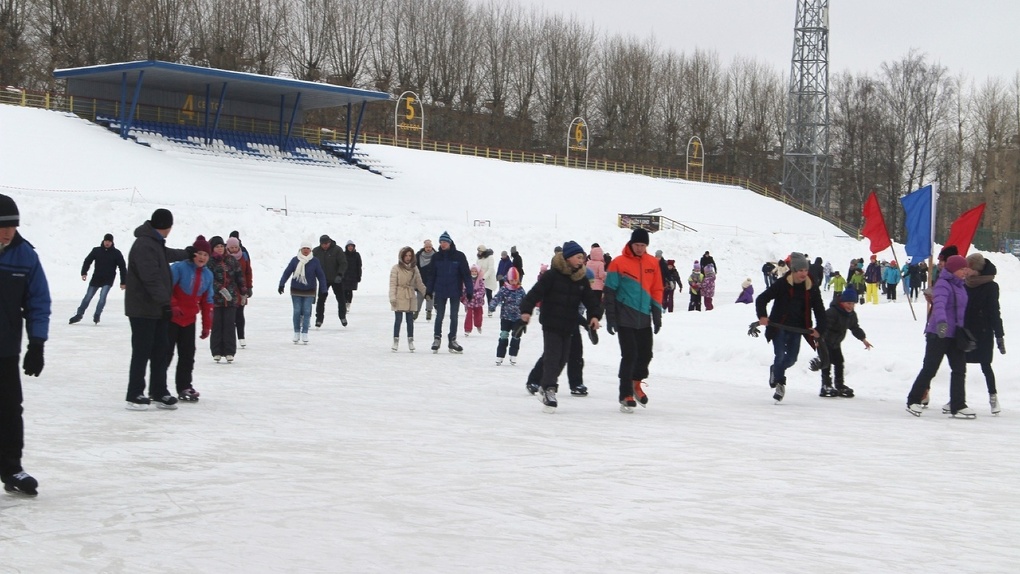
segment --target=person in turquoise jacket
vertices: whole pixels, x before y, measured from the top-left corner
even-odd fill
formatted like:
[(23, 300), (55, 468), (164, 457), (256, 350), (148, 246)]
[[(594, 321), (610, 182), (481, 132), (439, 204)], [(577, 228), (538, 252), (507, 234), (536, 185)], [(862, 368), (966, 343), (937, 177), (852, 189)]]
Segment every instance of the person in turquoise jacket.
[(887, 300), (895, 302), (897, 297), (897, 289), (901, 274), (899, 267), (896, 260), (892, 260), (883, 270), (883, 282), (885, 286)]

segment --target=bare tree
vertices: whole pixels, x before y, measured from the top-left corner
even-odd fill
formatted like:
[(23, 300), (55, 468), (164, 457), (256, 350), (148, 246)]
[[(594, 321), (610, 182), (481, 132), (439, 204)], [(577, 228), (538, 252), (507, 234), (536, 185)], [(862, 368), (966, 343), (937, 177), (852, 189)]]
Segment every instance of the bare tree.
[(370, 49), (376, 30), (372, 25), (371, 17), (378, 12), (377, 6), (381, 4), (380, 0), (336, 0), (328, 7), (327, 26), (328, 56), (331, 74), (327, 79), (332, 83), (348, 86), (358, 86), (362, 84), (363, 76), (366, 72)]
[(316, 81), (324, 78), (323, 65), (327, 55), (328, 47), (326, 24), (328, 7), (331, 0), (295, 0), (291, 10), (292, 24), (288, 29), (287, 53), (289, 57), (287, 66), (291, 75), (301, 80)]
[(538, 11), (533, 10), (522, 19), (519, 34), (515, 36), (513, 46), (514, 58), (510, 73), (510, 94), (509, 99), (514, 110), (513, 115), (520, 120), (531, 119), (532, 103), (538, 89), (538, 81), (543, 44), (541, 38), (543, 27)]
[(28, 43), (28, 23), (29, 11), (28, 0), (0, 0), (0, 88), (10, 85), (20, 86), (28, 74), (27, 66), (30, 47)]
[(192, 18), (197, 18), (194, 8), (193, 0), (148, 0), (148, 16), (140, 21), (142, 50), (146, 59), (179, 62), (188, 54), (191, 42), (191, 30), (189, 24)]

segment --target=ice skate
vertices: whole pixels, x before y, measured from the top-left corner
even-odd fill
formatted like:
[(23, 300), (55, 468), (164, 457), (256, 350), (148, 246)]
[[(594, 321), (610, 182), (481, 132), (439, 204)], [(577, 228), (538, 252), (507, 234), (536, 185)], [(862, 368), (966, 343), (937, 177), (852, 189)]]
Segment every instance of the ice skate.
[(16, 494), (20, 494), (28, 496), (35, 496), (38, 494), (37, 490), (38, 484), (37, 480), (22, 470), (16, 473), (0, 477), (4, 485), (5, 492)]
[(309, 340), (308, 337), (308, 333), (304, 332), (306, 333), (301, 333), (301, 340), (302, 344), (307, 345)]
[(391, 351), (393, 352), (397, 352), (399, 348), (399, 338), (394, 336), (393, 341), (391, 347)]
[(144, 395), (137, 395), (139, 396), (127, 400), (126, 407), (128, 410), (132, 410), (143, 411), (148, 409), (150, 403), (150, 399)]
[(620, 411), (623, 413), (633, 413), (637, 403), (636, 402), (633, 396), (627, 396), (620, 400)]
[(991, 414), (997, 415), (1001, 412), (1001, 408), (996, 394), (989, 395), (989, 401), (991, 409)]
[(408, 350), (413, 353), (415, 350), (414, 342), (412, 337), (408, 337), (407, 344), (408, 342)]
[(178, 398), (180, 402), (198, 402), (200, 395), (200, 393), (193, 388), (189, 388), (183, 390), (178, 393)]
[(441, 346), (441, 337), (437, 336), (436, 336), (433, 343), (431, 347), (432, 352), (437, 354)]
[(549, 388), (544, 389), (539, 393), (539, 397), (543, 404), (543, 412), (550, 414), (554, 413), (558, 405), (556, 398), (556, 390), (553, 386)]

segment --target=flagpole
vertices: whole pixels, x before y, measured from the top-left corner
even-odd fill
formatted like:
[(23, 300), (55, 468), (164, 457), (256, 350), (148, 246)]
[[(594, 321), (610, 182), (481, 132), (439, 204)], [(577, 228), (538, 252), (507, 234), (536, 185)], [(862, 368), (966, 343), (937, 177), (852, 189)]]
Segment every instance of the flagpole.
[[(912, 301), (909, 295), (909, 290), (906, 297), (914, 320), (917, 321), (917, 317), (912, 304)], [(893, 260), (895, 261), (899, 261), (899, 259), (896, 255), (894, 244), (890, 242), (890, 249), (892, 250)], [(909, 281), (909, 273), (906, 279)], [(896, 270), (899, 272), (899, 269)], [(909, 268), (909, 261), (908, 266)]]
[[(930, 241), (931, 247), (928, 262), (928, 287), (933, 288), (932, 284), (935, 270), (934, 257), (934, 251), (936, 227), (936, 217), (938, 193), (938, 182), (931, 183), (932, 193), (931, 226), (931, 234)], [(926, 297), (927, 307), (926, 316), (930, 315), (932, 302)]]

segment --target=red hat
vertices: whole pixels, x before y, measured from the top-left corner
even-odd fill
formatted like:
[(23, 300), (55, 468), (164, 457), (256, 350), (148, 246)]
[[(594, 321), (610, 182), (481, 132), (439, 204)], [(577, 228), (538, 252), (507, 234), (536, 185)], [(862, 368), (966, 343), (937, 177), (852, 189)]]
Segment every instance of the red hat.
[(211, 248), (210, 244), (203, 235), (199, 235), (193, 244), (193, 248), (194, 248), (196, 252), (203, 252), (207, 254), (211, 254)]

